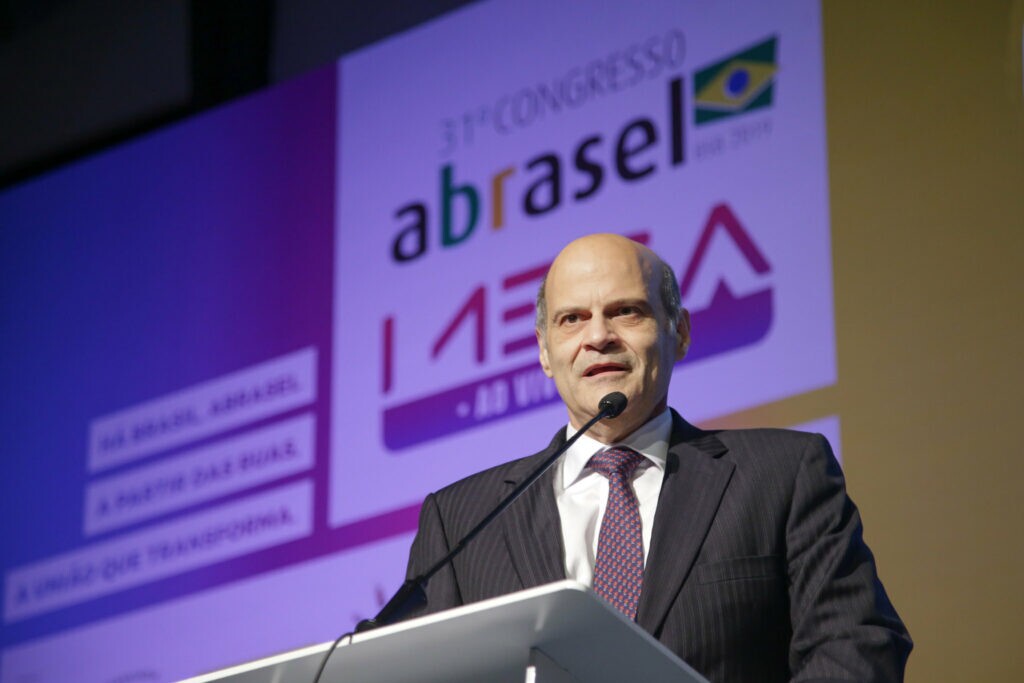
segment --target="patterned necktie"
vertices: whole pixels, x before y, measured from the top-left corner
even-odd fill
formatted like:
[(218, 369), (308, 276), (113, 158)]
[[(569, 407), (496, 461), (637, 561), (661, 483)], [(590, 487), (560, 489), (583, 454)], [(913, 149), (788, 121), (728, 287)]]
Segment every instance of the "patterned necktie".
[(597, 593), (631, 619), (635, 619), (642, 585), (644, 565), (641, 521), (637, 499), (630, 483), (631, 476), (643, 459), (641, 454), (626, 448), (613, 448), (593, 456), (587, 465), (609, 479), (609, 496), (600, 529), (593, 581), (593, 588)]

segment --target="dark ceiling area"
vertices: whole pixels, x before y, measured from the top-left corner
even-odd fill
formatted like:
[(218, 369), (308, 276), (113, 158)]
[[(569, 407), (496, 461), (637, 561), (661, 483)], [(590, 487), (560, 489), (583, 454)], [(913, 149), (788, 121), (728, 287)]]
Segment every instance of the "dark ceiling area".
[(0, 187), (12, 185), (109, 146), (334, 61), (338, 57), (468, 4), (470, 0), (381, 0), (369, 3), (344, 0), (92, 0), (0, 0), (0, 131)]

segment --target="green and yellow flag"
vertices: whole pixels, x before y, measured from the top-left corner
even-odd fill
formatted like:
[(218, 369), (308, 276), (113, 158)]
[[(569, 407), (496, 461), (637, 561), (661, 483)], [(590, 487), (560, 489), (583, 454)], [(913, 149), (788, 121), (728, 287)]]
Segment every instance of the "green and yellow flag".
[(774, 79), (777, 70), (776, 57), (776, 36), (697, 71), (694, 76), (695, 126), (769, 106), (772, 102)]

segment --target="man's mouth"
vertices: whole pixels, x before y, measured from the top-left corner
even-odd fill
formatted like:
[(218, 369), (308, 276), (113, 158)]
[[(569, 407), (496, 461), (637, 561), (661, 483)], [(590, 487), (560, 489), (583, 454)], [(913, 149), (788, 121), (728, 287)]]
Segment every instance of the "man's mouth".
[(589, 366), (582, 375), (585, 377), (591, 377), (610, 373), (623, 372), (627, 369), (624, 365), (616, 363), (603, 363)]

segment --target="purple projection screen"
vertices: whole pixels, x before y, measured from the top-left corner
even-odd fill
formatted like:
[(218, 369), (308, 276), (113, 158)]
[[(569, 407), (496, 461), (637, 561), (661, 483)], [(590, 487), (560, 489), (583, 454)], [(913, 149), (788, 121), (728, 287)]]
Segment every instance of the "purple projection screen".
[[(533, 301), (540, 278), (560, 246), (589, 231), (619, 232), (648, 243), (674, 267), (695, 328), (691, 355), (676, 368), (669, 403), (698, 423), (833, 384), (836, 379), (820, 16), (816, 3), (754, 2), (740, 14), (701, 3), (550, 3), (497, 0), (480, 3), (344, 58), (340, 63), (0, 193), (0, 415), (9, 453), (2, 461), (3, 683), (75, 681), (168, 681), (332, 638), (375, 610), (400, 583), (420, 501), (426, 493), (474, 471), (542, 448), (567, 419), (552, 385), (537, 366)], [(838, 417), (801, 426), (826, 433), (838, 449)]]
[[(516, 3), (485, 4), (342, 61), (339, 76), (339, 134), (330, 520), (336, 526), (417, 502), (428, 491), (483, 467), (540, 450), (566, 415), (538, 364), (531, 302), (549, 261), (566, 242), (587, 232), (617, 232), (643, 239), (676, 269), (685, 305), (691, 310), (694, 336), (690, 357), (677, 368), (669, 403), (697, 421), (833, 384), (835, 376), (821, 50), (815, 19), (807, 6), (754, 5), (742, 13), (702, 6), (691, 10), (675, 2), (646, 3), (644, 13), (626, 4), (601, 7), (601, 22), (591, 20), (591, 5), (572, 3), (525, 12)], [(481, 45), (468, 60), (463, 51), (435, 49), (467, 42), (470, 36)], [(363, 388), (358, 402), (341, 399), (353, 385)]]

